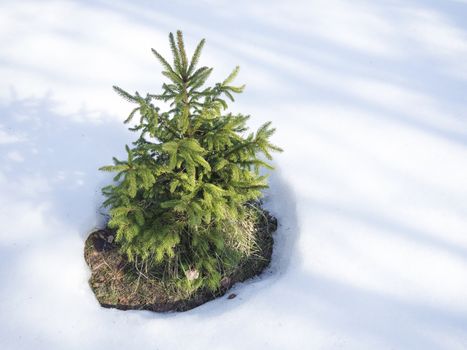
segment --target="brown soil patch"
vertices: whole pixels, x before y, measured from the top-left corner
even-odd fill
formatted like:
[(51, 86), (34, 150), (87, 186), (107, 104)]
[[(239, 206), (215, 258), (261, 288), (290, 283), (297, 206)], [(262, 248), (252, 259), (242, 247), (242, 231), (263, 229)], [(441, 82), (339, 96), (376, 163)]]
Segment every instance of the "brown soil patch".
[(273, 245), (272, 233), (277, 229), (277, 220), (264, 210), (263, 218), (255, 227), (260, 250), (258, 254), (253, 255), (244, 261), (231, 276), (224, 276), (221, 282), (221, 288), (214, 293), (203, 289), (198, 291), (188, 299), (183, 299), (164, 288), (158, 279), (142, 277), (118, 250), (113, 241), (114, 235), (112, 231), (107, 229), (98, 230), (90, 234), (85, 243), (84, 258), (92, 272), (89, 283), (99, 302), (103, 307), (127, 310), (133, 309), (140, 310), (148, 310), (157, 312), (184, 311), (194, 308), (211, 300), (224, 295), (235, 283), (244, 281), (260, 274), (270, 263)]

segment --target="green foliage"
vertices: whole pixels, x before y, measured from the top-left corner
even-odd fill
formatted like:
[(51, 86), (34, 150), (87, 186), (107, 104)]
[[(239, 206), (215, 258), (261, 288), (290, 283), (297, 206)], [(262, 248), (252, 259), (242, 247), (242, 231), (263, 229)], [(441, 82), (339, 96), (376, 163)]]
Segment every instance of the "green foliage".
[[(172, 65), (153, 48), (152, 51), (163, 67), (163, 74), (168, 80), (162, 87), (162, 94), (148, 94), (144, 97), (137, 92), (131, 94), (116, 86), (114, 90), (126, 100), (136, 105), (124, 123), (135, 123), (130, 129), (140, 135), (131, 147), (126, 146), (127, 160), (113, 159), (113, 164), (99, 169), (116, 173), (113, 184), (103, 188), (103, 194), (107, 197), (103, 205), (110, 208), (110, 220), (107, 225), (117, 231), (116, 240), (130, 261), (143, 261), (160, 272), (165, 280), (176, 281), (180, 288), (191, 292), (201, 287), (206, 287), (215, 290), (219, 287), (221, 278), (233, 270), (241, 257), (252, 253), (254, 245), (251, 241), (251, 221), (255, 219), (255, 212), (245, 204), (261, 197), (261, 190), (267, 187), (267, 178), (258, 174), (261, 167), (272, 168), (260, 155), (270, 160), (272, 151), (282, 151), (268, 140), (275, 131), (269, 122), (260, 127), (256, 133), (245, 134), (248, 130), (246, 125), (249, 115), (226, 113), (227, 105), (225, 98), (234, 101), (234, 94), (242, 92), (244, 87), (231, 85), (240, 70), (237, 66), (223, 82), (210, 87), (204, 86), (213, 69), (204, 66), (196, 68), (205, 42), (204, 38), (197, 46), (191, 59), (187, 58), (182, 33), (178, 31), (176, 37), (170, 32), (169, 39), (173, 60)], [(170, 109), (164, 112), (154, 104), (160, 101)]]

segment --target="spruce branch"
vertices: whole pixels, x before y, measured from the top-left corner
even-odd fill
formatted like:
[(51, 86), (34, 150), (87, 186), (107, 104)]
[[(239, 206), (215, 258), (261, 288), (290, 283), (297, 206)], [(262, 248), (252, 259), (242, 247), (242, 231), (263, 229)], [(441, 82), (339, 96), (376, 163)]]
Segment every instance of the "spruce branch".
[(193, 54), (190, 64), (187, 74), (189, 76), (192, 74), (197, 65), (203, 48), (205, 44), (205, 39), (202, 39), (197, 46)]
[(153, 53), (162, 65), (166, 70), (168, 72), (170, 72), (175, 73), (171, 66), (165, 59), (162, 55), (158, 53), (155, 49), (151, 48), (152, 53)]
[(177, 38), (178, 50), (181, 61), (181, 74), (182, 72), (185, 77), (185, 75), (187, 71), (188, 62), (184, 44), (182, 31), (178, 30), (177, 33)]
[(175, 42), (175, 40), (173, 34), (174, 33), (170, 33), (169, 36), (170, 47), (172, 52), (174, 65), (176, 71), (180, 73), (182, 70), (181, 61), (179, 51)]
[(120, 96), (129, 102), (138, 102), (138, 99), (119, 87), (114, 85), (113, 88)]

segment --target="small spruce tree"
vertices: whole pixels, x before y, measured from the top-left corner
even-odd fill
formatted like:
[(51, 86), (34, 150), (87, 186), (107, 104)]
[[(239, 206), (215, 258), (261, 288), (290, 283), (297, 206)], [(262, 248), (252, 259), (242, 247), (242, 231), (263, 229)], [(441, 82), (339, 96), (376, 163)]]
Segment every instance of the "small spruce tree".
[[(131, 94), (114, 85), (115, 91), (125, 99), (136, 105), (124, 123), (129, 123), (138, 116), (138, 121), (129, 129), (140, 134), (131, 147), (126, 146), (127, 160), (113, 159), (113, 164), (99, 169), (117, 173), (112, 184), (103, 188), (104, 206), (110, 208), (108, 226), (116, 231), (115, 239), (129, 260), (159, 274), (163, 281), (174, 282), (179, 289), (191, 293), (201, 287), (216, 290), (220, 285), (221, 278), (231, 273), (242, 259), (254, 250), (252, 224), (259, 214), (251, 203), (261, 198), (261, 190), (267, 187), (267, 179), (258, 172), (261, 167), (273, 169), (259, 154), (270, 160), (272, 151), (282, 151), (268, 140), (275, 130), (269, 122), (260, 127), (256, 133), (247, 133), (247, 115), (226, 113), (228, 99), (234, 102), (234, 94), (241, 93), (245, 86), (231, 86), (239, 71), (239, 66), (222, 82), (210, 87), (204, 86), (213, 69), (203, 66), (197, 67), (205, 41), (201, 40), (189, 61), (186, 53), (182, 33), (178, 31), (176, 37), (170, 32), (169, 39), (173, 60), (172, 65), (153, 48), (152, 51), (163, 67), (163, 74), (168, 80), (162, 87), (162, 93), (141, 95), (137, 92)], [(157, 104), (158, 100), (161, 106), (169, 106), (165, 112)]]

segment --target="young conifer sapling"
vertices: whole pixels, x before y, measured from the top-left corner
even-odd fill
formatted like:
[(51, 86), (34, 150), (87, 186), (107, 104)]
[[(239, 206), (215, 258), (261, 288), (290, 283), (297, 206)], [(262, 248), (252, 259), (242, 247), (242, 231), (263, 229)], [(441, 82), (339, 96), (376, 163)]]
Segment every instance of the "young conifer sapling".
[(227, 100), (234, 101), (234, 95), (242, 92), (245, 87), (231, 85), (240, 70), (237, 66), (224, 81), (211, 86), (205, 86), (213, 68), (198, 65), (205, 40), (201, 39), (189, 61), (185, 48), (182, 32), (178, 31), (175, 36), (170, 32), (169, 41), (173, 58), (171, 64), (155, 50), (151, 50), (163, 67), (162, 73), (167, 80), (162, 86), (162, 93), (141, 95), (137, 92), (131, 94), (114, 85), (115, 91), (135, 106), (124, 123), (135, 123), (130, 129), (140, 135), (131, 146), (126, 146), (127, 158), (123, 160), (113, 158), (113, 165), (105, 166), (99, 170), (117, 173), (112, 184), (103, 188), (104, 206), (109, 208), (110, 219), (107, 226), (116, 231), (116, 240), (123, 254), (139, 268), (143, 267), (163, 281), (189, 294), (201, 288), (218, 289), (222, 278), (233, 272), (243, 257), (255, 252), (253, 225), (261, 213), (253, 203), (261, 197), (263, 189), (267, 188), (267, 178), (259, 173), (261, 167), (270, 169), (271, 152), (282, 150), (269, 141), (275, 130), (268, 121), (254, 133), (249, 133), (246, 125), (249, 115), (227, 113)]

